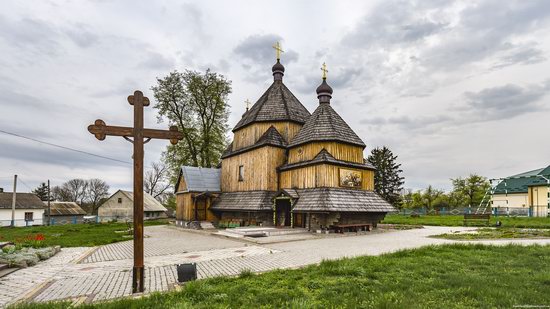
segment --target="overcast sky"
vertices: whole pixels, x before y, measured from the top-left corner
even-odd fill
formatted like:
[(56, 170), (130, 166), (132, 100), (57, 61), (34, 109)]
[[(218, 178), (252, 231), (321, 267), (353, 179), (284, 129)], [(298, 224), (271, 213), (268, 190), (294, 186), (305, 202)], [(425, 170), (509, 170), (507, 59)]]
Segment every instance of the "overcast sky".
[[(132, 125), (132, 109), (125, 98), (138, 88), (152, 99), (151, 87), (157, 79), (174, 70), (204, 70), (209, 68), (226, 76), (232, 83), (230, 128), (234, 126), (244, 111), (246, 98), (255, 102), (272, 81), (271, 70), (275, 57), (271, 45), (279, 39), (285, 51), (281, 59), (286, 68), (284, 82), (312, 113), (318, 104), (314, 90), (320, 82), (322, 62), (328, 63), (328, 83), (334, 88), (332, 105), (367, 144), (365, 155), (374, 147), (386, 145), (399, 156), (408, 188), (420, 189), (430, 184), (443, 189), (449, 189), (449, 178), (476, 173), (492, 178), (510, 175), (550, 165), (550, 113), (549, 109), (550, 75), (550, 0), (492, 1), (249, 1), (34, 1), (9, 1), (3, 1), (0, 15), (0, 129), (41, 140), (130, 162), (132, 146), (121, 138), (109, 137), (101, 143), (86, 131), (87, 126), (99, 118), (112, 125)], [(60, 149), (0, 133), (0, 186), (11, 192), (13, 173), (20, 176), (19, 190), (28, 191), (47, 179), (56, 185), (72, 178), (102, 178), (111, 185), (111, 190), (133, 187), (131, 165)], [(159, 160), (167, 141), (153, 141), (146, 145), (146, 163)], [(155, 110), (150, 107), (145, 110), (145, 126), (167, 129), (168, 123), (157, 123)]]

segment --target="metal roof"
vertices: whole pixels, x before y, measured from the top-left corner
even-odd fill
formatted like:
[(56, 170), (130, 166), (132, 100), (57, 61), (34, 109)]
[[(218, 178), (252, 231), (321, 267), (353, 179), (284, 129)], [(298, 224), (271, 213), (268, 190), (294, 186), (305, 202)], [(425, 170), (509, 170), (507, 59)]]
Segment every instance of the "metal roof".
[[(55, 216), (62, 216), (66, 215), (68, 216), (81, 215), (85, 215), (87, 214), (77, 203), (73, 202), (63, 202), (53, 201), (55, 202), (50, 202), (50, 215)], [(44, 202), (44, 205), (47, 210), (47, 202)]]
[(221, 170), (214, 168), (207, 168), (187, 166), (183, 166), (181, 169), (181, 175), (185, 181), (187, 187), (186, 191), (191, 192), (221, 192), (220, 180), (221, 176)]
[(550, 166), (534, 170), (530, 171), (507, 177), (504, 181), (500, 182), (494, 191), (494, 194), (502, 194), (509, 193), (507, 194), (520, 193), (527, 193), (529, 186), (543, 185), (547, 184), (546, 180), (539, 176), (543, 176), (550, 179)]

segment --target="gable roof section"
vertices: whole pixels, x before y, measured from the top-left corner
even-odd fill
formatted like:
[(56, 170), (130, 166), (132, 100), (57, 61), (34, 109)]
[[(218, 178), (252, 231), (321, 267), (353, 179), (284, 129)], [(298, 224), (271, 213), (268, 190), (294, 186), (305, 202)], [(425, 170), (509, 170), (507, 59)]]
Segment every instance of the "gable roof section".
[[(144, 211), (161, 211), (163, 212), (168, 210), (158, 201), (152, 196), (149, 194), (145, 192), (143, 192), (144, 207)], [(129, 191), (122, 190), (118, 190), (105, 201), (100, 207), (102, 207), (107, 201), (112, 199), (118, 192), (120, 192), (126, 196), (129, 200), (133, 202), (134, 198), (133, 196), (133, 192)]]
[(505, 181), (500, 182), (495, 189), (493, 194), (503, 194), (507, 193), (511, 194), (516, 193), (527, 193), (529, 186), (541, 185), (545, 185), (547, 184), (544, 178), (538, 176), (543, 176), (550, 179), (550, 166), (547, 167), (534, 170), (522, 173), (505, 178)]
[(214, 168), (205, 168), (199, 167), (183, 166), (181, 169), (180, 176), (176, 185), (176, 190), (178, 186), (182, 176), (187, 186), (187, 190), (184, 192), (220, 192), (221, 190), (220, 180), (221, 174), (221, 170)]
[(324, 187), (326, 188), (295, 189), (299, 197), (296, 201), (292, 210), (296, 212), (393, 212), (398, 210), (386, 201), (379, 195), (373, 191), (367, 191), (361, 190)]
[[(68, 216), (81, 215), (85, 215), (87, 214), (77, 203), (73, 202), (60, 202), (56, 201), (54, 202), (50, 202), (50, 215), (55, 216), (60, 216), (64, 215)], [(46, 208), (47, 210), (47, 202), (43, 202)]]
[(337, 141), (359, 146), (364, 148), (366, 146), (362, 140), (357, 135), (332, 107), (329, 103), (320, 103), (318, 107), (309, 118), (301, 129), (292, 140), (289, 144), (289, 147), (297, 146), (306, 143), (314, 141)]
[(297, 168), (302, 167), (313, 165), (326, 163), (327, 164), (332, 164), (341, 166), (354, 168), (363, 169), (375, 170), (375, 168), (372, 164), (368, 163), (358, 163), (346, 161), (339, 160), (333, 157), (327, 150), (323, 148), (312, 160), (304, 161), (290, 164), (286, 164), (279, 167), (278, 170), (281, 171), (289, 170)]
[(265, 146), (270, 146), (282, 148), (286, 148), (287, 144), (285, 140), (275, 127), (271, 126), (258, 140), (255, 144), (233, 151), (228, 147), (221, 157), (222, 159), (236, 155), (242, 153), (258, 148)]
[(281, 81), (274, 81), (273, 83), (251, 108), (245, 113), (241, 119), (233, 129), (233, 132), (255, 122), (286, 121), (295, 122), (303, 125), (311, 114)]
[[(44, 209), (44, 204), (36, 194), (30, 193), (16, 193), (16, 209)], [(13, 192), (2, 192), (0, 195), (0, 209), (12, 209), (12, 204)]]

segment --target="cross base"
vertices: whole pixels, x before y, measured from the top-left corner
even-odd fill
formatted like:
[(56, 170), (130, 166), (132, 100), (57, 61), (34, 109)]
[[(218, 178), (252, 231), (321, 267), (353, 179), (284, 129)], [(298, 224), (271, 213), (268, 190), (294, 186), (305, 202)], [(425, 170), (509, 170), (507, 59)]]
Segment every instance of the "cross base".
[(144, 266), (138, 267), (133, 266), (133, 270), (132, 275), (133, 275), (132, 286), (132, 293), (135, 293), (144, 292)]

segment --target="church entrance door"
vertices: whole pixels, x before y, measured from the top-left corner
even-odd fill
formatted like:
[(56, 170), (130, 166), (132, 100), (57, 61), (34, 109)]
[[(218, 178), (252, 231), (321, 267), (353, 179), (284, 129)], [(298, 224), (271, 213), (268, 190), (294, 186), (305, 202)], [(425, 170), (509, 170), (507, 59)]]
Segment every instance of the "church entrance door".
[(204, 198), (200, 198), (195, 201), (195, 220), (200, 221), (205, 221), (206, 219), (206, 199)]
[(282, 199), (278, 198), (275, 204), (276, 212), (275, 216), (276, 220), (276, 226), (278, 227), (291, 226), (291, 206), (290, 199)]

